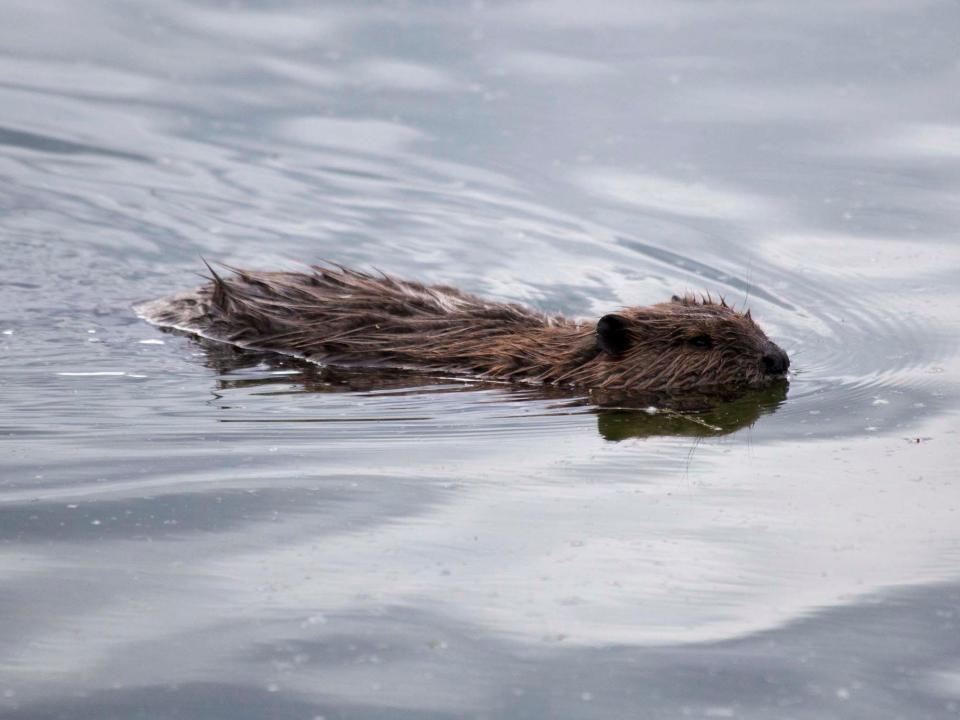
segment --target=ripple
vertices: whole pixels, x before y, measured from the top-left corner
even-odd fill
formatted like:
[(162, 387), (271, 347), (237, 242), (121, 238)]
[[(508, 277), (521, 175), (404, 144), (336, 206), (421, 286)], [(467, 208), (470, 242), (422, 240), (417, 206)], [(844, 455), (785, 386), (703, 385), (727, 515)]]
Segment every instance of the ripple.
[(576, 179), (585, 191), (613, 201), (673, 215), (725, 219), (755, 219), (771, 215), (777, 210), (770, 200), (742, 191), (738, 192), (709, 186), (698, 180), (683, 182), (675, 179), (653, 175), (633, 173), (614, 168), (594, 167), (580, 171)]
[(708, 265), (700, 260), (657, 247), (625, 238), (618, 238), (619, 243), (628, 248), (655, 260), (666, 264), (682, 272), (689, 273), (712, 284), (718, 284), (743, 293), (747, 298), (751, 297), (766, 300), (788, 311), (796, 310), (788, 301), (776, 297), (759, 286)]
[(292, 120), (284, 120), (278, 131), (281, 136), (294, 142), (323, 147), (331, 147), (340, 150), (376, 155), (395, 153), (406, 149), (413, 142), (422, 138), (424, 134), (413, 128), (401, 124), (372, 119), (349, 119), (322, 117), (305, 117)]

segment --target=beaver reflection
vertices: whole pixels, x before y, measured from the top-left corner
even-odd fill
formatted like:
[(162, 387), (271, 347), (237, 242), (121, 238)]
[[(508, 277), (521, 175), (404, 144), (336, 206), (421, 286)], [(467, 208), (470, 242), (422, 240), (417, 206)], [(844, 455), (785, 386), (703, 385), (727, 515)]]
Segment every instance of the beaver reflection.
[[(611, 441), (660, 436), (711, 437), (729, 434), (752, 425), (763, 415), (774, 413), (786, 398), (788, 383), (784, 381), (763, 389), (718, 396), (693, 396), (664, 398), (591, 393), (588, 397), (552, 387), (495, 384), (471, 380), (458, 391), (493, 388), (532, 400), (557, 400), (556, 408), (578, 412), (590, 407), (596, 416), (598, 432), (605, 439)], [(320, 366), (276, 353), (246, 350), (222, 343), (190, 336), (204, 351), (205, 364), (222, 376), (217, 382), (218, 389), (298, 384), (306, 392), (337, 393), (427, 389), (450, 383), (454, 378), (387, 368)], [(288, 374), (246, 377), (231, 373), (265, 366), (274, 371), (288, 371)]]
[(736, 397), (732, 396), (724, 398), (710, 397), (688, 399), (686, 403), (669, 402), (656, 404), (657, 412), (652, 412), (647, 408), (598, 408), (598, 431), (606, 440), (619, 441), (631, 438), (658, 436), (712, 437), (729, 434), (752, 425), (763, 415), (773, 413), (785, 401), (788, 384), (784, 381), (763, 390), (747, 391)]

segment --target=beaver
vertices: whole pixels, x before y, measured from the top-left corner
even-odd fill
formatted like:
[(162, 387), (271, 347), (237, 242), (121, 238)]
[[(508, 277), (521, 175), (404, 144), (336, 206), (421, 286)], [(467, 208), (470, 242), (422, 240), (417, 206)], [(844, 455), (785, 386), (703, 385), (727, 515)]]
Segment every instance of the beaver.
[(790, 364), (787, 354), (767, 337), (748, 312), (740, 313), (721, 299), (686, 294), (652, 306), (626, 308), (592, 321), (578, 321), (532, 310), (518, 304), (489, 301), (446, 285), (429, 285), (350, 269), (336, 264), (311, 266), (307, 272), (284, 271), (268, 272), (230, 268), (232, 276), (222, 277), (209, 266), (209, 283), (185, 293), (136, 305), (136, 313), (150, 323), (250, 349), (273, 351), (321, 364), (379, 366), (474, 376), (489, 380), (527, 382), (619, 393), (703, 393), (765, 387), (785, 376)]

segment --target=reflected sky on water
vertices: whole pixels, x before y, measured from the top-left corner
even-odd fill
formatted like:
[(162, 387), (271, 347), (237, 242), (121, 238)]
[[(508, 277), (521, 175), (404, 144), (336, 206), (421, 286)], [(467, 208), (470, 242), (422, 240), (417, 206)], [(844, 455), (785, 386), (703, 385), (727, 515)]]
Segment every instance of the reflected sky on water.
[[(12, 718), (263, 718), (952, 718), (960, 711), (960, 496), (957, 429), (960, 182), (959, 9), (953, 2), (741, 3), (550, 2), (428, 3), (171, 2), (162, 4), (5, 0), (0, 35), (0, 397), (0, 715)], [(130, 305), (199, 283), (200, 257), (267, 270), (327, 259), (584, 317), (689, 291), (709, 291), (746, 306), (793, 361), (790, 389), (726, 404), (707, 414), (598, 409), (577, 396), (434, 377), (371, 376), (219, 351), (141, 323)]]

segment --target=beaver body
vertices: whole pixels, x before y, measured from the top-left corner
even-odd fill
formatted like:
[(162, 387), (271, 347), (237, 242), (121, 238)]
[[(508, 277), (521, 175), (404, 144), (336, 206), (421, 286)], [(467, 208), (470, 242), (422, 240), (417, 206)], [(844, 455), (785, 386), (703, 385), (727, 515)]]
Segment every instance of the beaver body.
[(578, 321), (534, 311), (519, 305), (489, 301), (447, 286), (422, 284), (343, 268), (314, 266), (309, 272), (260, 272), (236, 270), (226, 279), (211, 270), (211, 282), (186, 293), (140, 304), (135, 311), (148, 322), (243, 347), (279, 352), (319, 363), (377, 365), (472, 375), (493, 380), (533, 382), (629, 393), (694, 392), (765, 386), (784, 376), (790, 364), (786, 354), (767, 338), (748, 313), (739, 313), (722, 302), (689, 296), (646, 307), (629, 308), (593, 321)]

